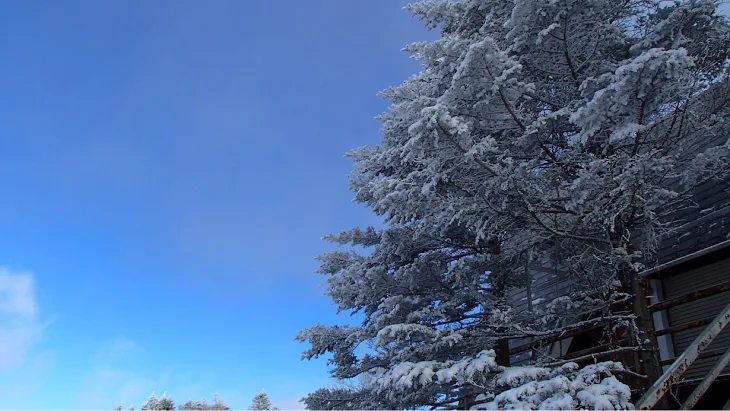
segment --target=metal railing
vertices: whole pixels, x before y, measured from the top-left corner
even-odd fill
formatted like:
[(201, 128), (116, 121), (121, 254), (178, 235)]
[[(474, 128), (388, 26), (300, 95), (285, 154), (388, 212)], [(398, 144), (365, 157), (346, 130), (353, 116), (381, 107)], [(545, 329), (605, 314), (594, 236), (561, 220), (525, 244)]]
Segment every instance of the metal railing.
[[(678, 382), (682, 375), (709, 345), (727, 324), (730, 319), (730, 305), (729, 303), (695, 339), (682, 354), (678, 356), (661, 377), (653, 384), (636, 404), (636, 409), (643, 409), (647, 410), (653, 408), (674, 384)], [(724, 368), (730, 361), (730, 349), (728, 349), (722, 357), (682, 405), (679, 409), (691, 409), (697, 402)]]

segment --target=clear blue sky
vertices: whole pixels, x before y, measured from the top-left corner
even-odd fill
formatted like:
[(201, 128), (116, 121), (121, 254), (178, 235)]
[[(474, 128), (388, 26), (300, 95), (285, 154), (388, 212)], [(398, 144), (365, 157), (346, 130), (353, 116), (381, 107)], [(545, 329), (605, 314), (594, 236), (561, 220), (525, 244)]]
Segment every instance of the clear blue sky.
[(291, 409), (304, 394), (329, 383), (325, 361), (305, 362), (298, 360), (305, 345), (292, 341), (297, 331), (312, 324), (344, 322), (324, 294), (314, 257), (332, 247), (320, 241), (322, 234), (376, 222), (368, 210), (351, 202), (346, 180), (352, 164), (341, 156), (350, 149), (379, 141), (377, 115), (388, 106), (374, 94), (416, 73), (417, 65), (399, 50), (407, 43), (430, 37), (397, 0), (30, 1), (3, 1), (0, 22), (0, 170), (0, 276), (0, 409), (111, 409), (122, 400), (139, 405), (153, 391), (170, 393), (178, 402), (219, 394), (231, 406), (242, 409), (264, 387), (278, 406)]

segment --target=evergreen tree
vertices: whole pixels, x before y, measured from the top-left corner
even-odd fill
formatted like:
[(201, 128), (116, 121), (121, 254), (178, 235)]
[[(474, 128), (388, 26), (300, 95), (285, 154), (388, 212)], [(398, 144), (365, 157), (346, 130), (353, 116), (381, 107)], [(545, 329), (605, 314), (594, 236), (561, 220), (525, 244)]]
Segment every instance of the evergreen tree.
[[(170, 397), (165, 394), (160, 398), (157, 398), (154, 392), (139, 410), (147, 410), (221, 410), (226, 411), (231, 409), (220, 398), (216, 393), (213, 403), (209, 403), (205, 400), (192, 401), (192, 400), (187, 401), (178, 407), (176, 407), (174, 401)], [(120, 405), (113, 410), (116, 411), (122, 411), (122, 405)], [(128, 411), (135, 411), (134, 407), (130, 405)]]
[(226, 411), (230, 409), (220, 398), (216, 393), (213, 403), (209, 404), (206, 400), (190, 401), (190, 400), (182, 404), (178, 409), (182, 411), (183, 410), (221, 410)]
[[(322, 389), (304, 399), (308, 407), (454, 407), (490, 403), (495, 407), (627, 407), (625, 386), (618, 385), (613, 374), (622, 366), (610, 362), (582, 370), (537, 357), (543, 367), (515, 370), (504, 367), (503, 339), (547, 335), (563, 330), (587, 312), (598, 312), (607, 332), (627, 329), (634, 341), (645, 341), (640, 312), (645, 285), (638, 274), (650, 261), (663, 235), (685, 222), (671, 219), (680, 208), (691, 206), (690, 196), (698, 187), (730, 175), (730, 87), (726, 60), (730, 46), (730, 30), (726, 19), (716, 14), (717, 1), (689, 0), (673, 3), (645, 0), (424, 0), (406, 7), (442, 36), (434, 41), (411, 44), (405, 50), (421, 61), (423, 70), (400, 85), (380, 94), (393, 103), (381, 117), (383, 141), (376, 147), (363, 147), (348, 154), (356, 164), (350, 183), (356, 199), (385, 219), (386, 229), (358, 228), (325, 237), (329, 241), (354, 248), (322, 254), (320, 272), (327, 276), (328, 294), (341, 310), (365, 314), (360, 326), (312, 326), (296, 337), (311, 344), (306, 359), (331, 353), (332, 377), (345, 380), (367, 375), (369, 384), (354, 390)], [(530, 311), (515, 311), (506, 296), (511, 287), (525, 287), (525, 264), (553, 267), (570, 287), (570, 293), (543, 302)], [(588, 400), (587, 393), (560, 391), (560, 382), (578, 380), (592, 383), (580, 390), (605, 392), (605, 402)], [(525, 382), (545, 388), (527, 402), (523, 397), (509, 397)], [(632, 312), (614, 312), (619, 302), (633, 304)], [(366, 347), (365, 354), (355, 354), (357, 347)]]
[(278, 410), (278, 408), (272, 406), (272, 404), (267, 393), (263, 390), (258, 394), (256, 394), (253, 398), (252, 402), (248, 409), (251, 410)]
[(175, 410), (176, 408), (174, 402), (170, 397), (163, 393), (162, 397), (157, 398), (155, 394), (153, 393), (140, 409), (141, 411), (152, 410)]

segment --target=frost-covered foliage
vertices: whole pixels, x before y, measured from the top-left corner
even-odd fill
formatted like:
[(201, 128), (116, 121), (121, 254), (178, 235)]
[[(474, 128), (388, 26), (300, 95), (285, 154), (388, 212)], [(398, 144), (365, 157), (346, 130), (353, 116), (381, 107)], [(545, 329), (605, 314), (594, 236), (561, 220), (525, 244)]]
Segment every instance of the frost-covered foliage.
[[(716, 1), (690, 0), (670, 4), (646, 0), (424, 0), (406, 7), (432, 29), (439, 29), (442, 35), (434, 41), (410, 44), (405, 50), (422, 63), (422, 70), (402, 84), (381, 92), (393, 105), (381, 116), (383, 141), (376, 147), (363, 147), (348, 154), (356, 164), (350, 183), (357, 200), (385, 219), (386, 229), (359, 228), (325, 237), (334, 244), (354, 246), (320, 255), (320, 272), (328, 277), (328, 294), (341, 310), (364, 313), (362, 325), (338, 327), (317, 325), (302, 332), (297, 339), (311, 342), (306, 359), (331, 353), (332, 376), (340, 380), (368, 376), (370, 384), (347, 393), (352, 404), (383, 404), (406, 408), (429, 405), (462, 406), (487, 393), (483, 385), (495, 376), (496, 368), (479, 357), (502, 339), (546, 335), (577, 321), (594, 321), (581, 315), (593, 311), (612, 321), (606, 331), (633, 330), (633, 314), (611, 312), (612, 302), (630, 301), (637, 275), (655, 251), (659, 240), (679, 224), (667, 217), (690, 204), (687, 200), (697, 185), (728, 177), (730, 171), (728, 54), (730, 29), (725, 19), (716, 15)], [(551, 262), (574, 287), (574, 293), (540, 305), (530, 313), (513, 309), (505, 295), (510, 288), (524, 286), (524, 265), (529, 257)], [(326, 400), (327, 390), (317, 391), (318, 405)], [(448, 372), (457, 364), (464, 365), (456, 374)]]
[[(220, 399), (218, 395), (215, 395), (213, 402), (209, 403), (205, 400), (194, 401), (190, 400), (177, 407), (176, 407), (172, 398), (165, 394), (164, 394), (159, 398), (153, 393), (149, 398), (142, 406), (139, 410), (204, 410), (217, 410), (226, 411), (231, 409)], [(117, 411), (123, 410), (121, 405), (114, 409)], [(134, 407), (130, 406), (127, 411), (135, 411)]]
[(272, 406), (272, 403), (268, 395), (264, 390), (254, 396), (251, 404), (248, 409), (251, 410), (278, 410), (278, 408)]
[[(617, 380), (613, 373), (625, 371), (621, 363), (609, 362), (598, 363), (581, 368), (575, 363), (569, 362), (553, 368), (531, 366), (517, 367), (503, 367), (495, 365), (493, 350), (479, 354), (485, 359), (496, 376), (481, 386), (485, 392), (476, 396), (470, 409), (553, 410), (597, 409), (634, 409), (630, 399), (631, 393), (629, 387)], [(398, 402), (388, 402), (382, 394), (384, 390), (398, 388), (410, 389), (415, 385), (429, 384), (423, 375), (434, 376), (432, 362), (425, 361), (419, 364), (412, 364), (393, 371), (387, 380), (377, 381), (381, 388), (365, 387), (340, 387), (328, 389), (319, 389), (305, 398), (306, 409), (319, 410), (398, 409)], [(457, 373), (465, 371), (458, 365), (449, 372), (438, 376), (450, 382)]]
[(481, 405), (476, 405), (474, 409), (515, 410), (575, 410), (580, 409), (603, 410), (635, 409), (630, 401), (631, 393), (628, 387), (617, 380), (611, 373), (625, 370), (621, 364), (612, 362), (604, 362), (580, 368), (576, 363), (567, 363), (557, 368), (525, 367), (515, 367), (507, 369), (496, 377), (495, 391), (504, 390), (490, 398), (484, 395), (475, 399)]
[(189, 400), (178, 407), (178, 410), (217, 410), (226, 411), (232, 409), (222, 401), (218, 395), (215, 395), (214, 398), (213, 403), (208, 403), (205, 399), (194, 401)]
[(399, 401), (390, 401), (382, 395), (379, 395), (373, 388), (365, 386), (359, 386), (355, 387), (345, 387), (323, 388), (317, 390), (303, 399), (307, 410), (361, 410), (365, 409), (374, 410), (392, 410), (397, 409), (401, 406)]
[(159, 398), (153, 393), (140, 409), (141, 411), (150, 410), (175, 410), (176, 408), (173, 400), (167, 395), (165, 393)]

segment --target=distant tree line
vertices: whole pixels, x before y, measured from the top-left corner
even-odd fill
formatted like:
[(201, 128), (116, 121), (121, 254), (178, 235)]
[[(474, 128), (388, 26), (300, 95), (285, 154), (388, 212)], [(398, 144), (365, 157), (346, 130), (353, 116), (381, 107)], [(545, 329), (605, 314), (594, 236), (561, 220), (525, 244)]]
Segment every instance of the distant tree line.
[[(189, 400), (177, 407), (174, 401), (170, 396), (164, 394), (159, 398), (153, 393), (143, 405), (139, 409), (140, 411), (157, 410), (176, 410), (180, 411), (189, 410), (231, 410), (231, 408), (222, 401), (218, 395), (215, 395), (212, 404), (203, 399), (195, 401)], [(248, 410), (266, 410), (277, 411), (280, 409), (274, 406), (271, 401), (266, 392), (262, 391), (254, 396)], [(123, 407), (119, 405), (113, 411), (122, 411)], [(126, 411), (135, 411), (135, 406), (130, 406)]]

